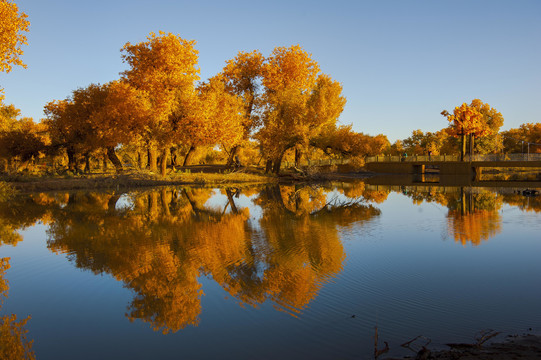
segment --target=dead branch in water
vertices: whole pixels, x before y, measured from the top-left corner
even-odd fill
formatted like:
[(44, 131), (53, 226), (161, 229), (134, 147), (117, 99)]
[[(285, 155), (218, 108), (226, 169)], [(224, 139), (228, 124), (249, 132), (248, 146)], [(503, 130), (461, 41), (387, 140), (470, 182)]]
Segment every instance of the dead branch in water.
[(378, 349), (378, 328), (376, 325), (375, 329), (374, 342), (374, 359), (377, 360), (379, 356), (389, 351), (389, 346), (387, 342), (385, 341), (384, 340), (385, 347), (382, 349)]

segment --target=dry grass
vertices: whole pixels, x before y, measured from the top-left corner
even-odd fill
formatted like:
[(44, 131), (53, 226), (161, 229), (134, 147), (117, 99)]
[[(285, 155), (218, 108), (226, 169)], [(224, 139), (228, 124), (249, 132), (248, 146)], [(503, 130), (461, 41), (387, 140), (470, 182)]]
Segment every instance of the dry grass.
[(276, 177), (263, 175), (255, 173), (223, 171), (211, 172), (212, 169), (202, 169), (198, 168), (199, 172), (194, 172), (190, 169), (182, 171), (173, 171), (164, 177), (147, 171), (127, 172), (120, 174), (108, 173), (79, 174), (81, 175), (69, 174), (61, 176), (27, 175), (15, 175), (5, 176), (1, 179), (12, 188), (23, 191), (44, 191), (98, 189), (112, 189), (175, 185), (186, 185), (193, 184), (201, 186), (227, 184), (247, 184), (270, 183), (276, 181)]

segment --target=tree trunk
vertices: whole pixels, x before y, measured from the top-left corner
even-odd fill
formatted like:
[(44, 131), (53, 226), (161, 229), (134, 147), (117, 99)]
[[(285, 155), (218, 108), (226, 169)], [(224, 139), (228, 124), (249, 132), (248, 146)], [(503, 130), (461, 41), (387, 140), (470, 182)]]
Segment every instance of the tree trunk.
[(268, 159), (266, 163), (265, 174), (266, 172), (266, 174), (271, 172), (272, 170), (272, 160)]
[(186, 154), (183, 164), (183, 167), (189, 166), (193, 157), (193, 154), (196, 148), (194, 147), (196, 146), (191, 145), (187, 153)]
[(238, 213), (238, 208), (237, 208), (233, 198), (233, 195), (231, 189), (226, 189), (226, 193), (228, 200), (229, 204), (230, 204), (233, 215)]
[(67, 152), (68, 160), (68, 170), (72, 172), (75, 172), (76, 168), (75, 156), (75, 152), (71, 149), (67, 149), (66, 152)]
[(84, 172), (86, 173), (90, 173), (91, 171), (90, 158), (90, 154), (86, 153), (84, 156), (85, 160), (85, 167)]
[(140, 148), (139, 150), (138, 148), (137, 153), (137, 165), (139, 170), (143, 169), (145, 166), (143, 153)]
[(107, 152), (104, 152), (102, 157), (103, 163), (102, 168), (103, 172), (107, 172), (108, 168), (108, 159)]
[(475, 136), (476, 135), (472, 134), (470, 136), (470, 161), (471, 161), (473, 157), (473, 153), (475, 152)]
[(108, 147), (107, 150), (107, 155), (109, 159), (113, 164), (115, 167), (116, 172), (120, 172), (123, 170), (121, 161), (120, 160), (116, 154), (114, 147)]
[(176, 147), (171, 147), (170, 149), (171, 163), (173, 167), (175, 167), (180, 166), (178, 152), (178, 148)]
[(148, 156), (149, 168), (151, 172), (157, 173), (158, 171), (157, 159), (158, 155), (156, 147), (154, 144), (149, 144), (148, 151)]
[(284, 152), (282, 152), (279, 156), (274, 162), (273, 173), (277, 175), (279, 174), (283, 157), (284, 156)]
[(464, 134), (462, 134), (462, 141), (460, 161), (464, 161), (464, 157), (466, 152), (466, 135)]
[(295, 148), (295, 167), (300, 168), (300, 160), (301, 162), (302, 153), (300, 149), (299, 148)]
[(240, 148), (240, 145), (236, 145), (231, 149), (226, 165), (226, 167), (230, 168), (233, 164), (234, 160), (234, 157), (237, 155)]
[(162, 152), (160, 164), (161, 176), (164, 177), (166, 176), (167, 165), (168, 159), (169, 158), (170, 148), (168, 147), (164, 147)]

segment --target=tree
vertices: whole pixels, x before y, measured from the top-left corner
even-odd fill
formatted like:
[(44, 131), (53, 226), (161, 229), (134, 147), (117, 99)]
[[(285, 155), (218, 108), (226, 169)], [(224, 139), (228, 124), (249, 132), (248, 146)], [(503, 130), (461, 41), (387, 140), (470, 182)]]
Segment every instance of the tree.
[(14, 160), (21, 161), (23, 166), (28, 166), (30, 161), (38, 158), (41, 152), (45, 150), (45, 137), (41, 135), (42, 129), (39, 124), (35, 124), (31, 118), (20, 118), (20, 110), (11, 105), (7, 106), (0, 104), (0, 157), (4, 159), (8, 164), (4, 168), (9, 169)]
[(106, 150), (108, 157), (118, 170), (122, 170), (122, 164), (116, 154), (115, 149), (121, 144), (125, 145), (129, 143), (139, 143), (144, 133), (144, 129), (148, 126), (151, 110), (149, 101), (145, 94), (133, 87), (125, 81), (114, 81), (106, 85), (106, 95), (102, 106), (92, 115), (91, 120), (97, 139), (98, 145)]
[(319, 74), (319, 66), (304, 49), (297, 45), (286, 48), (277, 46), (263, 67), (264, 105), (262, 113), (263, 126), (258, 133), (257, 137), (261, 144), (263, 152), (268, 159), (267, 170), (271, 169), (269, 164), (273, 162), (273, 172), (279, 173), (282, 159), (287, 150), (294, 147), (301, 148), (306, 148), (310, 145), (310, 141), (323, 132), (335, 126), (339, 116), (343, 110), (346, 100), (341, 94), (342, 89), (341, 84), (331, 79), (328, 75)]
[(483, 131), (482, 123), (481, 122), (482, 116), (476, 108), (469, 106), (464, 102), (460, 107), (455, 107), (453, 115), (449, 114), (445, 109), (441, 114), (447, 118), (450, 123), (448, 130), (448, 133), (453, 136), (460, 137), (462, 145), (461, 150), (461, 161), (464, 161), (464, 156), (466, 152), (466, 136), (475, 133)]
[(421, 129), (413, 131), (411, 136), (403, 140), (404, 151), (410, 154), (415, 155), (421, 155), (426, 154), (429, 152), (435, 155), (439, 154), (442, 150), (445, 141), (448, 135), (443, 131), (439, 131), (434, 133), (430, 132), (423, 133)]
[(226, 91), (224, 83), (216, 78), (211, 78), (208, 82), (200, 84), (196, 93), (190, 94), (177, 101), (177, 106), (170, 117), (175, 141), (188, 145), (188, 151), (185, 158), (184, 166), (189, 164), (191, 153), (199, 146), (210, 146), (220, 144), (226, 146), (239, 143), (243, 135), (244, 112), (242, 99)]
[[(301, 131), (306, 119), (306, 106), (311, 91), (315, 85), (319, 69), (318, 65), (304, 49), (297, 45), (288, 48), (284, 47), (276, 47), (263, 66), (263, 77), (262, 82), (265, 87), (264, 100), (264, 108), (262, 113), (263, 127), (258, 133), (257, 137), (261, 144), (262, 149), (269, 162), (274, 164), (273, 172), (279, 173), (282, 158), (286, 151), (302, 141), (303, 135)], [(268, 171), (270, 166), (266, 166)]]
[[(27, 45), (27, 39), (24, 33), (29, 31), (29, 22), (25, 13), (20, 12), (16, 4), (9, 0), (0, 0), (0, 72), (10, 73), (13, 65), (17, 65), (26, 68), (20, 57), (23, 53), (21, 45)], [(0, 102), (4, 98), (3, 93), (3, 89), (0, 89)]]
[(188, 41), (170, 33), (159, 32), (159, 34), (152, 33), (147, 37), (147, 41), (133, 45), (128, 42), (122, 49), (122, 59), (131, 67), (121, 75), (127, 80), (130, 85), (146, 94), (151, 105), (152, 110), (150, 122), (146, 129), (145, 139), (148, 145), (150, 170), (157, 172), (157, 145), (162, 148), (162, 164), (167, 162), (169, 148), (174, 140), (175, 130), (175, 124), (171, 123), (173, 111), (178, 108), (178, 101), (190, 98), (195, 91), (194, 81), (199, 80), (199, 69), (197, 68), (198, 52), (195, 48), (195, 41)]
[(484, 126), (490, 130), (481, 137), (476, 134), (472, 134), (472, 142), (475, 136), (480, 138), (476, 142), (472, 144), (472, 148), (478, 153), (484, 153), (499, 152), (503, 147), (502, 138), (499, 134), (499, 131), (504, 122), (502, 114), (488, 104), (484, 103), (478, 99), (473, 99), (470, 106), (474, 107), (482, 114), (482, 122)]
[[(247, 142), (252, 132), (259, 123), (258, 110), (261, 104), (261, 93), (259, 92), (264, 58), (258, 49), (248, 53), (240, 51), (235, 58), (227, 61), (226, 65), (218, 76), (219, 79), (224, 82), (226, 90), (232, 94), (239, 96), (242, 100), (244, 107), (244, 118), (242, 122), (243, 130), (241, 141)], [(241, 146), (241, 142), (233, 144), (228, 156), (227, 166), (231, 166), (236, 155)]]
[(336, 154), (347, 157), (362, 157), (381, 154), (391, 146), (386, 136), (381, 134), (372, 136), (361, 133), (354, 132), (351, 125), (343, 126), (331, 127), (317, 136), (311, 143), (312, 146), (322, 149), (327, 155)]
[(96, 128), (93, 118), (104, 106), (107, 95), (107, 85), (92, 84), (84, 88), (79, 88), (73, 91), (71, 96), (63, 100), (50, 102), (46, 104), (44, 110), (46, 117), (45, 122), (50, 134), (53, 148), (64, 148), (68, 156), (68, 167), (70, 171), (77, 171), (77, 157), (82, 154), (87, 158), (92, 151), (97, 150), (100, 146), (99, 138), (99, 133)]
[(517, 128), (513, 128), (502, 133), (504, 151), (507, 153), (523, 153), (527, 152), (536, 153), (541, 153), (541, 123), (526, 123), (521, 125)]
[(452, 115), (446, 110), (442, 111), (442, 115), (447, 117), (450, 124), (448, 130), (449, 134), (456, 137), (461, 137), (462, 141), (461, 156), (461, 161), (463, 161), (466, 150), (466, 136), (470, 137), (470, 147), (469, 154), (473, 156), (474, 143), (476, 137), (482, 137), (488, 135), (496, 135), (503, 122), (503, 118), (501, 114), (489, 106), (478, 99), (473, 99), (470, 105), (463, 103), (460, 107), (456, 107)]

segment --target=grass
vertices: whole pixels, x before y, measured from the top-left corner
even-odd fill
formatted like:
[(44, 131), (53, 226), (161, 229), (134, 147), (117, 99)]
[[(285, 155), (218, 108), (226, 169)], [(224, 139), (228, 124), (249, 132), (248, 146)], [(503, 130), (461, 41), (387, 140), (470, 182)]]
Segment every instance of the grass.
[[(147, 170), (136, 171), (132, 170), (118, 174), (113, 172), (107, 173), (101, 172), (97, 173), (81, 174), (48, 175), (42, 174), (24, 174), (4, 175), (0, 177), (0, 184), (7, 189), (13, 189), (25, 191), (44, 191), (98, 189), (114, 189), (174, 185), (196, 185), (201, 186), (224, 185), (232, 184), (237, 186), (241, 184), (256, 184), (277, 182), (277, 176), (265, 175), (253, 169), (248, 172), (242, 171), (230, 171), (223, 168), (194, 166), (188, 169), (170, 171), (165, 177)], [(3, 192), (0, 186), (0, 196)]]
[(183, 183), (206, 184), (216, 184), (239, 183), (266, 183), (273, 182), (277, 179), (273, 176), (269, 176), (251, 173), (238, 172), (218, 173), (206, 173), (202, 172), (196, 173), (190, 172), (179, 172), (175, 173), (170, 176), (171, 180), (176, 180)]

